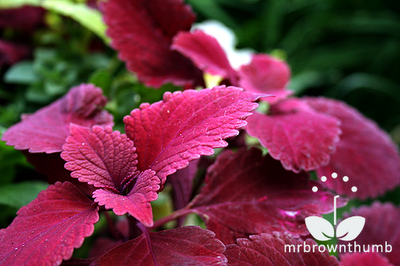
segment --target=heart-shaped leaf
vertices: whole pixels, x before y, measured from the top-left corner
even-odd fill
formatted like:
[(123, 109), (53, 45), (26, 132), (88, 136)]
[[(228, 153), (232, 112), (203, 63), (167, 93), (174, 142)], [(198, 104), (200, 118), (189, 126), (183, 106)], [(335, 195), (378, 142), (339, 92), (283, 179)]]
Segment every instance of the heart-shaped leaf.
[(340, 222), (336, 229), (336, 236), (340, 239), (344, 241), (350, 241), (355, 239), (361, 232), (364, 227), (365, 223), (365, 218), (360, 216), (352, 216)]
[(312, 236), (316, 239), (320, 241), (325, 241), (329, 240), (334, 237), (334, 229), (332, 225), (326, 220), (323, 218), (316, 216), (310, 216), (304, 219), (308, 230)]

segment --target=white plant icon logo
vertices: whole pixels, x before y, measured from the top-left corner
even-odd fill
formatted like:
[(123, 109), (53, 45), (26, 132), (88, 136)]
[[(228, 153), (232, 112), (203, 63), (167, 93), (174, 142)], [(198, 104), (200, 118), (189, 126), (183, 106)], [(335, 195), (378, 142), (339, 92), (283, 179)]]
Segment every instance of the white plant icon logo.
[[(328, 221), (323, 218), (316, 216), (310, 216), (305, 219), (306, 226), (308, 230), (314, 238), (320, 241), (326, 241), (332, 239), (335, 235), (335, 231), (334, 226), (336, 226), (336, 200), (340, 195), (336, 195), (334, 198), (334, 225), (330, 224)], [(344, 241), (351, 241), (355, 239), (361, 232), (365, 224), (365, 218), (360, 216), (352, 216), (340, 222), (336, 229), (336, 237)], [(323, 182), (327, 182), (327, 177), (322, 175), (321, 180)], [(349, 177), (345, 176), (341, 179), (345, 182), (349, 181)], [(354, 186), (350, 189), (354, 192), (357, 192), (357, 187)], [(318, 188), (315, 186), (312, 188), (313, 192), (317, 192)], [(337, 178), (337, 173), (332, 173), (332, 178)]]

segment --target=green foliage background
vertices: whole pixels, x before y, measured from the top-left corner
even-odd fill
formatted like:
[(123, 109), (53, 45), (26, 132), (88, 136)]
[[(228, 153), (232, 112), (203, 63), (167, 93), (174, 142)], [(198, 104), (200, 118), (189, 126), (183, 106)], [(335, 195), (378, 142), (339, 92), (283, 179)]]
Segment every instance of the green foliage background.
[[(287, 60), (292, 70), (291, 88), (297, 96), (308, 95), (321, 95), (345, 101), (375, 121), (392, 136), (396, 143), (400, 143), (400, 8), (398, 1), (354, 0), (187, 0), (197, 15), (198, 22), (208, 19), (218, 20), (234, 30), (238, 38), (238, 48), (250, 48), (263, 53), (271, 53)], [(171, 91), (180, 89), (168, 84), (158, 90), (150, 89), (138, 83), (134, 74), (127, 72), (123, 63), (118, 60), (116, 52), (108, 47), (109, 41), (104, 32), (105, 27), (97, 10), (89, 9), (82, 0), (0, 0), (0, 8), (15, 7), (25, 4), (41, 6), (47, 10), (45, 17), (46, 27), (41, 28), (25, 38), (35, 49), (31, 58), (0, 70), (0, 133), (18, 121), (21, 113), (30, 113), (62, 96), (70, 88), (83, 82), (91, 82), (102, 88), (110, 101), (106, 107), (115, 117), (116, 129), (123, 131), (122, 118), (143, 102), (154, 102), (160, 100), (164, 91)], [(10, 223), (19, 207), (29, 203), (46, 185), (19, 151), (0, 142), (0, 226), (5, 227)], [(12, 41), (24, 34), (12, 29), (0, 30), (0, 38)], [(388, 194), (384, 199), (400, 204), (399, 190)]]

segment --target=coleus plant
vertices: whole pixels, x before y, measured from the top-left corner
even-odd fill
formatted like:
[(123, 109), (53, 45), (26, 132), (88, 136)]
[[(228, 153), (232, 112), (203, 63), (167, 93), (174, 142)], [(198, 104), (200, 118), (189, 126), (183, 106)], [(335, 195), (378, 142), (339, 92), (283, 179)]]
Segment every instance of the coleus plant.
[[(327, 188), (339, 194), (364, 199), (378, 196), (400, 184), (400, 158), (397, 149), (388, 136), (371, 121), (344, 103), (326, 98), (295, 98), (287, 87), (290, 76), (289, 67), (282, 61), (263, 54), (255, 54), (250, 63), (234, 69), (216, 39), (201, 31), (189, 32), (196, 16), (179, 0), (108, 0), (101, 5), (112, 41), (111, 46), (119, 52), (119, 56), (145, 85), (157, 87), (169, 82), (186, 88), (197, 86), (204, 87), (203, 73), (220, 76), (223, 84), (211, 88), (163, 94), (163, 100), (152, 104), (144, 103), (124, 118), (125, 134), (112, 130), (112, 116), (102, 109), (107, 102), (100, 89), (88, 83), (72, 88), (66, 96), (31, 115), (22, 116), (22, 121), (7, 130), (1, 139), (20, 150), (27, 150), (28, 159), (47, 175), (52, 184), (32, 202), (18, 211), (17, 216), (10, 226), (0, 231), (0, 262), (4, 265), (307, 265), (338, 265), (338, 259), (324, 251), (285, 253), (284, 244), (316, 243), (311, 239), (303, 240), (309, 236), (304, 219), (333, 211), (333, 195)], [(347, 254), (340, 257), (344, 265), (365, 265), (373, 259), (389, 265), (398, 263), (400, 237), (381, 233), (368, 222), (360, 237), (364, 243), (379, 243), (387, 239), (396, 249), (392, 254)], [(250, 148), (241, 140), (219, 153), (206, 171), (203, 187), (198, 191), (193, 188), (193, 179), (201, 165), (200, 156), (213, 154), (215, 148), (227, 147), (226, 139), (236, 136), (243, 127), (269, 151), (265, 156), (257, 146)], [(376, 204), (353, 211), (392, 229), (400, 211), (393, 205)], [(71, 259), (73, 250), (81, 246), (85, 238), (91, 236), (100, 214), (108, 217), (109, 235), (94, 234), (96, 240), (88, 259)], [(171, 186), (174, 192), (176, 211), (154, 222), (151, 203), (166, 186)], [(199, 214), (208, 229), (192, 226), (177, 227), (169, 230), (161, 230), (167, 222), (185, 217), (189, 213)], [(315, 171), (318, 177), (334, 172), (351, 177), (346, 187), (335, 179), (323, 183), (310, 179), (310, 171)], [(64, 168), (48, 172), (44, 166), (54, 155), (65, 160)], [(268, 102), (269, 113), (251, 112), (257, 107), (256, 101)], [(349, 188), (355, 183), (359, 189), (358, 193), (350, 193)], [(336, 204), (343, 207), (345, 200), (341, 198)], [(111, 213), (122, 218), (113, 220)]]

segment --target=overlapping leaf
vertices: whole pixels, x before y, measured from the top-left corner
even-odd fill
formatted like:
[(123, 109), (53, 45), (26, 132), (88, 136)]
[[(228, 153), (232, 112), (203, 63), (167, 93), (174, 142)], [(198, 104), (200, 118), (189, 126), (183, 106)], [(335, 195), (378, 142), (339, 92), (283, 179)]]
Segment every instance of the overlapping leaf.
[(387, 253), (384, 252), (382, 255), (388, 258), (390, 263), (394, 265), (400, 265), (400, 235), (398, 230), (400, 217), (400, 209), (389, 203), (384, 204), (376, 202), (371, 206), (365, 206), (352, 210), (349, 215), (345, 215), (345, 217), (360, 216), (365, 218), (366, 222), (364, 228), (358, 237), (356, 239), (358, 245), (382, 245), (384, 249), (386, 244), (391, 245), (392, 251)]
[(240, 70), (238, 73), (240, 78), (239, 81), (239, 85), (245, 89), (245, 90), (260, 93), (272, 94), (276, 97), (263, 98), (270, 103), (274, 103), (289, 96), (293, 92), (286, 88), (290, 78), (290, 71), (289, 67), (285, 62), (264, 54), (258, 54), (253, 56), (250, 64), (241, 66)]
[[(256, 234), (275, 231), (290, 232), (295, 235), (308, 235), (304, 219), (308, 216), (331, 212), (333, 208), (333, 195), (327, 192), (315, 192), (311, 189), (313, 185), (320, 186), (308, 180), (308, 175), (303, 172), (299, 174), (284, 170), (279, 162), (269, 156), (263, 157), (260, 150), (252, 148), (248, 151), (239, 151), (235, 153), (227, 151), (220, 155), (214, 165), (210, 167), (206, 179), (206, 185), (188, 206), (187, 212), (194, 212), (202, 216), (208, 228), (216, 233), (218, 238), (225, 243), (235, 243), (235, 239), (239, 237), (246, 237), (251, 234)], [(343, 206), (343, 200), (337, 204)]]
[(215, 238), (215, 234), (208, 230), (201, 229), (200, 227), (189, 226), (155, 233), (151, 232), (145, 232), (140, 236), (110, 250), (96, 260), (93, 265), (135, 265), (139, 266), (162, 265), (225, 265), (226, 259), (223, 254), (225, 247), (219, 240)]
[(183, 32), (178, 34), (175, 39), (171, 48), (176, 50), (192, 60), (200, 69), (211, 74), (220, 76), (231, 80), (232, 84), (236, 84), (236, 71), (232, 69), (229, 61), (223, 49), (215, 38), (199, 30), (192, 33), (190, 32)]
[(153, 169), (164, 184), (166, 176), (172, 174), (178, 169), (186, 167), (191, 160), (198, 158), (202, 155), (212, 155), (214, 148), (227, 146), (225, 139), (238, 134), (238, 130), (246, 125), (245, 120), (258, 105), (252, 102), (259, 98), (255, 94), (244, 92), (241, 88), (218, 86), (211, 89), (205, 89), (200, 91), (188, 90), (183, 92), (165, 93), (162, 101), (152, 104), (142, 104), (139, 109), (132, 110), (131, 115), (124, 118), (125, 130), (128, 136), (134, 141), (138, 156), (138, 169), (142, 171), (146, 169)]
[(102, 128), (96, 125), (90, 129), (75, 125), (71, 125), (71, 136), (67, 138), (66, 143), (63, 147), (62, 158), (67, 161), (64, 167), (72, 172), (71, 176), (85, 182), (105, 189), (98, 189), (93, 194), (95, 201), (109, 209), (113, 209), (114, 212), (119, 215), (129, 213), (147, 226), (151, 226), (153, 222), (150, 202), (157, 198), (156, 192), (159, 188), (159, 180), (155, 175), (154, 171), (148, 170), (141, 172), (136, 169), (137, 159), (136, 150), (132, 141), (125, 134), (121, 134), (117, 131), (113, 132), (110, 127)]
[(89, 236), (93, 233), (94, 225), (99, 219), (97, 206), (70, 183), (68, 182), (61, 183), (59, 182), (48, 187), (48, 189), (40, 193), (37, 198), (29, 204), (18, 211), (17, 216), (8, 228), (0, 230), (0, 265), (60, 265), (62, 261), (71, 258), (74, 248), (78, 248), (82, 245), (84, 238)]
[(100, 110), (105, 105), (107, 100), (102, 94), (102, 90), (90, 84), (83, 84), (73, 88), (65, 96), (48, 106), (41, 109), (30, 115), (23, 115), (22, 121), (11, 127), (3, 134), (2, 140), (7, 142), (7, 145), (15, 146), (15, 149), (22, 150), (29, 149), (29, 152), (34, 153), (44, 152), (49, 153), (61, 152), (64, 142), (69, 133), (70, 122), (89, 127), (94, 125), (113, 126), (112, 115), (105, 111)]
[(121, 195), (105, 189), (97, 189), (93, 194), (96, 202), (108, 209), (113, 209), (113, 212), (118, 215), (122, 215), (126, 213), (130, 214), (141, 222), (146, 226), (153, 226), (153, 217), (150, 202), (157, 199), (157, 192), (160, 187), (158, 178), (154, 176), (154, 171), (150, 170), (146, 170), (138, 175), (137, 180), (134, 180), (135, 183), (133, 187), (127, 195)]
[(248, 119), (247, 131), (250, 135), (259, 139), (262, 145), (268, 149), (271, 156), (276, 159), (280, 160), (285, 169), (297, 172), (304, 170), (309, 171), (314, 170), (321, 166), (328, 164), (331, 155), (335, 150), (335, 145), (339, 140), (339, 136), (341, 131), (339, 127), (340, 123), (336, 118), (314, 111), (300, 100), (296, 99), (290, 99), (271, 106), (270, 115), (264, 115), (256, 113)]
[[(228, 260), (228, 266), (235, 266), (257, 265), (268, 266), (273, 266), (277, 265), (284, 266), (304, 265), (323, 266), (330, 266), (339, 265), (335, 256), (329, 256), (329, 252), (319, 252), (318, 250), (310, 252), (304, 252), (303, 246), (304, 244), (301, 239), (295, 239), (288, 235), (275, 232), (272, 234), (250, 235), (249, 239), (241, 238), (237, 240), (237, 244), (228, 244), (224, 253)], [(304, 242), (310, 246), (317, 245), (317, 243), (310, 239), (309, 239)], [(300, 252), (294, 251), (300, 245)], [(286, 247), (291, 246), (291, 252), (289, 248)]]
[[(364, 199), (370, 197), (375, 197), (382, 194), (388, 190), (392, 189), (400, 183), (400, 157), (398, 149), (389, 136), (372, 121), (365, 117), (356, 110), (342, 102), (324, 98), (306, 98), (304, 101), (316, 111), (340, 120), (342, 133), (340, 137), (340, 141), (336, 144), (336, 152), (332, 154), (329, 164), (316, 170), (319, 176), (330, 176), (331, 173), (336, 172), (340, 177), (349, 176), (349, 182), (344, 182), (328, 178), (326, 185), (338, 193), (351, 197), (358, 197)], [(350, 190), (355, 185), (359, 190), (355, 193)]]
[(201, 71), (193, 65), (191, 61), (177, 52), (170, 49), (173, 37), (180, 31), (188, 31), (195, 18), (189, 7), (183, 4), (182, 0), (157, 0), (153, 1), (141, 0), (134, 1), (128, 0), (109, 0), (102, 5), (102, 10), (104, 15), (104, 19), (108, 27), (107, 33), (112, 39), (111, 46), (119, 52), (119, 57), (127, 63), (127, 68), (136, 73), (141, 81), (149, 86), (159, 87), (164, 84), (170, 82), (176, 85), (199, 84), (203, 84)]

